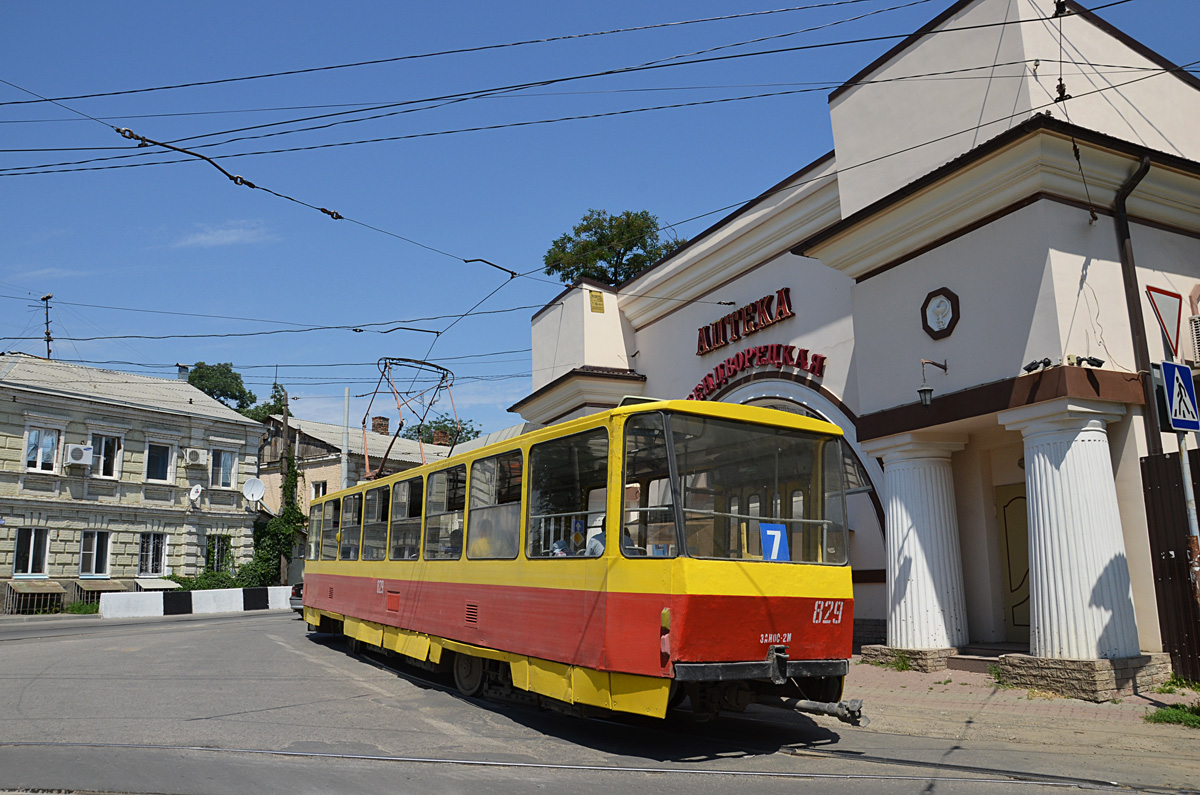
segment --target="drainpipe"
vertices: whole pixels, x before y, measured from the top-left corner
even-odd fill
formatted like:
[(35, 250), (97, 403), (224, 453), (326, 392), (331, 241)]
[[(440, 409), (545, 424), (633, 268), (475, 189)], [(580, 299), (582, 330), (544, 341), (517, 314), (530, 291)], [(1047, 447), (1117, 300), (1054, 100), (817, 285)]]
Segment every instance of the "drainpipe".
[(1141, 293), (1137, 279), (1132, 242), (1125, 201), (1150, 170), (1151, 162), (1149, 156), (1144, 156), (1135, 172), (1117, 191), (1114, 203), (1114, 211), (1124, 286), (1135, 357), (1135, 368), (1141, 381), (1145, 407), (1143, 414), (1148, 456), (1162, 455), (1163, 450), (1157, 412), (1157, 404), (1150, 372), (1150, 358), (1141, 303)]

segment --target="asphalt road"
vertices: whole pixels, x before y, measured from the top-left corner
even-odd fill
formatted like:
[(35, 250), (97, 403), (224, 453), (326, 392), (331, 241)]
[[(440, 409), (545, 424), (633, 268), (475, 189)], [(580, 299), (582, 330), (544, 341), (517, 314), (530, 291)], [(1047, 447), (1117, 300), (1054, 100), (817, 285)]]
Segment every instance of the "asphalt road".
[(464, 699), (444, 682), (403, 666), (393, 671), (382, 658), (356, 656), (332, 637), (310, 635), (294, 613), (109, 621), (0, 622), (0, 791), (30, 790), (135, 793), (471, 792), (611, 792), (650, 788), (663, 793), (726, 793), (732, 786), (756, 792), (814, 792), (943, 793), (1048, 792), (1067, 788), (1110, 789), (1101, 774), (1056, 755), (1054, 749), (866, 732), (833, 721), (760, 708), (707, 723), (695, 723), (686, 712), (674, 713), (664, 722), (619, 717), (584, 720), (526, 706)]

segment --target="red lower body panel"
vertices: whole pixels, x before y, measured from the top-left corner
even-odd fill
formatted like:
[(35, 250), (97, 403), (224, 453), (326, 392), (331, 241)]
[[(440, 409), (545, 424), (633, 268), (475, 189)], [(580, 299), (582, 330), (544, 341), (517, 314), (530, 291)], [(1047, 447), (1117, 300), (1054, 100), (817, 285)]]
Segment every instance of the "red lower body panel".
[[(304, 603), (309, 607), (493, 649), (595, 669), (653, 676), (671, 676), (671, 662), (725, 662), (764, 660), (770, 646), (784, 645), (791, 660), (848, 659), (852, 650), (853, 600), (817, 600), (809, 598), (646, 594), (508, 586), (386, 580), (309, 573), (306, 577)], [(670, 607), (670, 630), (662, 629), (662, 609)]]

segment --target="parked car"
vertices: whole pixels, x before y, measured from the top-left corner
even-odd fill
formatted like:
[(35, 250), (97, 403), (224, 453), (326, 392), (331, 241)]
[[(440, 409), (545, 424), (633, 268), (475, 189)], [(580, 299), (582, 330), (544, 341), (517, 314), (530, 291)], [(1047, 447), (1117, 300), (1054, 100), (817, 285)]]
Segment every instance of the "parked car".
[(290, 607), (298, 613), (303, 614), (303, 581), (293, 584), (289, 600)]

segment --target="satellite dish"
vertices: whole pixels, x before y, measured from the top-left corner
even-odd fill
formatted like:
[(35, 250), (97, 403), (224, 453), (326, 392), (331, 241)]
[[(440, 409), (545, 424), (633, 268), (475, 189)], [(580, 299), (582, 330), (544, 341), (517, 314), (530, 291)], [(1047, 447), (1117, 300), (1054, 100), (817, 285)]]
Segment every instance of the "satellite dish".
[(260, 501), (265, 494), (266, 488), (264, 482), (257, 478), (249, 478), (245, 483), (242, 490), (243, 497), (249, 501)]
[(188, 494), (189, 499), (193, 502), (198, 500), (203, 490), (203, 485), (197, 484), (191, 487)]

